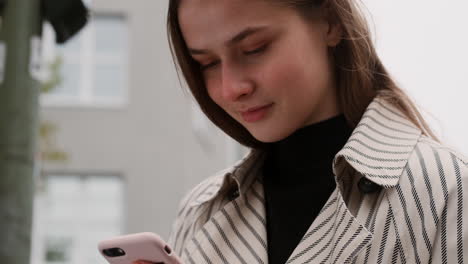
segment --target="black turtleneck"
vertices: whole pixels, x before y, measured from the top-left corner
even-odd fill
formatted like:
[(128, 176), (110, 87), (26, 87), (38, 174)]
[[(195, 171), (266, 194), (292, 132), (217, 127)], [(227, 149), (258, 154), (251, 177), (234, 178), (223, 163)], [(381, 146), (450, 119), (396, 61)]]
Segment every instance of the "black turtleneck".
[(301, 128), (283, 140), (271, 144), (263, 169), (265, 198), (266, 202), (267, 228), (268, 249), (269, 263), (274, 264), (284, 264), (292, 253), (312, 223), (335, 188), (335, 182), (332, 170), (332, 162), (335, 155), (344, 145), (353, 130), (347, 125), (344, 115), (339, 115), (329, 119)]

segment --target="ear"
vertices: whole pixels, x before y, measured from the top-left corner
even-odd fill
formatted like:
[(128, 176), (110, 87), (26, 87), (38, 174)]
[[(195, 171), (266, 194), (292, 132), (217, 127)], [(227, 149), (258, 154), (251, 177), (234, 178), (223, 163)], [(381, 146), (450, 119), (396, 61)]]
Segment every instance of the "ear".
[(333, 47), (337, 46), (340, 42), (342, 38), (343, 34), (342, 31), (342, 27), (337, 23), (333, 23), (329, 22), (328, 25), (328, 27), (326, 35), (327, 44), (329, 47)]

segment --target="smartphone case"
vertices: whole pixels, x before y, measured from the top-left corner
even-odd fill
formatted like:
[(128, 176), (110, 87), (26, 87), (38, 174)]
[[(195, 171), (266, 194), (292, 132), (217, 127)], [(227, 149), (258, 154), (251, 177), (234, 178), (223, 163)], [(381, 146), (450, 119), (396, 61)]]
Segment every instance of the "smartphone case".
[[(134, 261), (139, 260), (146, 260), (154, 263), (175, 264), (182, 264), (181, 260), (159, 236), (153, 233), (147, 232), (139, 233), (120, 236), (115, 237), (99, 242), (98, 247), (99, 251), (108, 262), (112, 264), (130, 264)], [(110, 257), (104, 254), (103, 249), (118, 248), (123, 249), (126, 255), (114, 257)]]

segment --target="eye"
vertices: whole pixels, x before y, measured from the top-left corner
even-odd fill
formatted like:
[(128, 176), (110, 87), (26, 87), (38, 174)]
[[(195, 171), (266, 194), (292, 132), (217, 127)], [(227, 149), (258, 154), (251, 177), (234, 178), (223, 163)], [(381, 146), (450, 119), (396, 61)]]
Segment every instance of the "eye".
[(203, 71), (213, 67), (219, 63), (219, 61), (215, 61), (207, 64), (203, 64), (205, 65), (200, 64), (200, 70)]
[(264, 51), (264, 49), (265, 51), (268, 45), (264, 45), (261, 47), (253, 50), (247, 51), (244, 52), (245, 55), (251, 55), (260, 53)]

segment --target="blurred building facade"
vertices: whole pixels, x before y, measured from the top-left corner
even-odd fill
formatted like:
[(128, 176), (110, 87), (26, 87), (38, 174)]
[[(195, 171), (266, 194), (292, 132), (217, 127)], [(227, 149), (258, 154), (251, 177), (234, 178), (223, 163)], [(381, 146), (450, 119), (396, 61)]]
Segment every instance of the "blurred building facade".
[(61, 84), (41, 98), (41, 120), (57, 128), (48, 138), (49, 144), (66, 154), (63, 160), (43, 161), (41, 165), (42, 176), (38, 181), (34, 231), (33, 263), (106, 263), (97, 253), (96, 246), (97, 241), (114, 235), (146, 231), (156, 232), (167, 239), (180, 200), (187, 191), (203, 179), (228, 166), (245, 154), (246, 150), (226, 136), (201, 114), (190, 95), (181, 88), (170, 53), (166, 33), (166, 13), (168, 1), (141, 0), (137, 1), (113, 0), (94, 0), (89, 3), (92, 12), (91, 21), (83, 31), (63, 46), (54, 46), (51, 29), (44, 29), (44, 56), (49, 64), (58, 57), (61, 61), (59, 74), (62, 78)]

